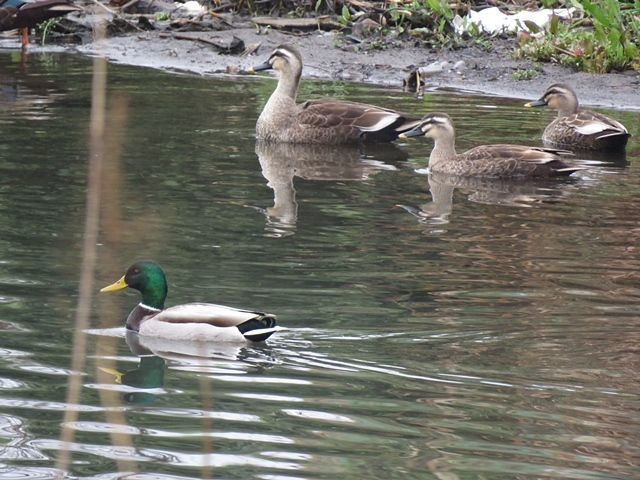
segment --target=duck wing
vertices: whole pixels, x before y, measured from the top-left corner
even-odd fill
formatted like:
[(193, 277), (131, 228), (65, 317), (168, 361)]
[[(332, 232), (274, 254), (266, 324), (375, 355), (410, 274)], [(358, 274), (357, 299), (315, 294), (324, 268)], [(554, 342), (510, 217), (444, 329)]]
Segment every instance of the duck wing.
[(585, 110), (569, 116), (558, 118), (549, 124), (544, 131), (543, 140), (554, 144), (571, 146), (576, 148), (602, 150), (623, 148), (631, 136), (623, 125), (610, 117), (596, 112)]
[(470, 175), (501, 178), (508, 177), (544, 177), (560, 175), (568, 175), (581, 168), (569, 167), (559, 159), (559, 155), (572, 155), (572, 153), (566, 150), (503, 144), (476, 147), (459, 155), (456, 163), (460, 163), (460, 169)]
[(595, 112), (587, 111), (583, 111), (568, 118), (570, 127), (581, 135), (595, 135), (599, 138), (615, 136), (630, 136), (626, 128), (619, 122), (608, 116)]
[(266, 319), (272, 319), (274, 322), (266, 322), (275, 324), (275, 316), (270, 314), (234, 308), (221, 305), (205, 303), (190, 303), (171, 307), (163, 310), (154, 317), (155, 320), (174, 324), (184, 324), (188, 323), (207, 324), (217, 327), (223, 328), (228, 327), (236, 327), (246, 322), (254, 320), (261, 322)]
[(355, 139), (364, 136), (367, 140), (384, 142), (395, 140), (399, 134), (414, 127), (418, 123), (419, 119), (392, 110), (361, 103), (335, 99), (318, 99), (308, 101), (298, 106), (296, 118), (298, 123), (306, 128), (317, 129), (337, 130), (348, 133)]

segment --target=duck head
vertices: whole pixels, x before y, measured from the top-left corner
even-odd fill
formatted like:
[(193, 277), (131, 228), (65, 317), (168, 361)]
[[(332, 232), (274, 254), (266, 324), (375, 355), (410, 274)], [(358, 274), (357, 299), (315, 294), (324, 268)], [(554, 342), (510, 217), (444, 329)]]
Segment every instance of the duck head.
[(106, 292), (115, 291), (127, 288), (132, 288), (139, 291), (143, 295), (142, 303), (153, 308), (163, 310), (168, 289), (165, 275), (161, 267), (156, 262), (144, 260), (136, 262), (129, 267), (124, 276), (116, 282), (101, 289), (100, 292)]
[(286, 44), (282, 44), (275, 49), (271, 54), (268, 60), (262, 64), (248, 69), (250, 73), (272, 69), (277, 71), (289, 78), (297, 84), (301, 76), (303, 63), (301, 55), (295, 47)]
[(550, 86), (545, 92), (541, 98), (535, 101), (525, 104), (526, 108), (535, 107), (548, 106), (559, 111), (559, 116), (567, 116), (577, 112), (578, 108), (578, 100), (575, 90), (567, 84), (558, 83)]
[(455, 137), (455, 130), (451, 119), (446, 113), (431, 113), (424, 116), (417, 126), (410, 130), (399, 135), (399, 138), (404, 138), (420, 136), (425, 136), (436, 140), (442, 137)]

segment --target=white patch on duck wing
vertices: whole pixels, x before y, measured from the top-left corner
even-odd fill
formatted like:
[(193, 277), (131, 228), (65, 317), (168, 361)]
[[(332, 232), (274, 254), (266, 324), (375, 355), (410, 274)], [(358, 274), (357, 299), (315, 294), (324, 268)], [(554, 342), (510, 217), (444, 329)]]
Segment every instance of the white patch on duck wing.
[(578, 126), (574, 126), (573, 129), (578, 133), (584, 135), (592, 135), (616, 128), (611, 125), (605, 123), (599, 122), (591, 122)]
[[(399, 114), (371, 108), (371, 109), (366, 110), (361, 119), (356, 122), (355, 126), (363, 132), (374, 132), (382, 130), (394, 123), (400, 116)], [(373, 123), (371, 121), (367, 122), (366, 120), (374, 120)]]
[(247, 338), (257, 337), (268, 333), (274, 333), (280, 331), (286, 330), (286, 328), (275, 326), (275, 327), (259, 329), (251, 330), (244, 333), (244, 337)]
[(610, 133), (604, 135), (600, 135), (599, 134), (598, 139), (602, 139), (610, 137), (624, 136), (628, 135), (628, 133), (625, 129), (624, 133), (623, 131), (613, 131)]

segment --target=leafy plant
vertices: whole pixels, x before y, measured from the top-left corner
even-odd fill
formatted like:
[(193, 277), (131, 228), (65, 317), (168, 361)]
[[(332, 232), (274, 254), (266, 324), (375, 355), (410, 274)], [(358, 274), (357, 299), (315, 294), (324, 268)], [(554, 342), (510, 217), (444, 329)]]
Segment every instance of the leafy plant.
[(388, 14), (391, 20), (394, 24), (396, 30), (400, 33), (404, 33), (404, 27), (403, 25), (407, 16), (411, 16), (411, 12), (403, 7), (398, 7), (396, 3), (392, 3), (393, 6), (385, 11), (385, 14)]
[(370, 50), (383, 50), (387, 48), (387, 44), (383, 40), (379, 39), (381, 40), (375, 39), (377, 40), (372, 40), (369, 45)]
[(518, 81), (523, 80), (529, 80), (537, 76), (538, 72), (536, 69), (518, 69), (513, 73), (511, 74), (511, 78), (514, 80)]
[(345, 25), (348, 25), (352, 20), (352, 16), (348, 8), (345, 3), (342, 9), (342, 14), (337, 17), (337, 20), (341, 23)]
[(593, 29), (585, 29), (581, 20), (567, 25), (553, 17), (548, 29), (539, 39), (521, 41), (515, 54), (525, 56), (539, 60), (555, 62), (589, 72), (604, 73), (613, 70), (640, 69), (639, 50), (635, 41), (640, 33), (640, 1), (636, 1), (634, 5), (626, 4), (623, 11), (622, 3), (614, 0), (572, 0), (573, 5), (582, 10), (587, 18), (593, 22)]
[(444, 0), (427, 0), (427, 4), (432, 11), (436, 13), (441, 17), (446, 20), (451, 21), (455, 15), (448, 2)]
[(41, 45), (45, 45), (47, 35), (51, 32), (51, 31), (58, 23), (58, 18), (51, 18), (43, 22), (38, 25), (38, 29), (41, 33)]

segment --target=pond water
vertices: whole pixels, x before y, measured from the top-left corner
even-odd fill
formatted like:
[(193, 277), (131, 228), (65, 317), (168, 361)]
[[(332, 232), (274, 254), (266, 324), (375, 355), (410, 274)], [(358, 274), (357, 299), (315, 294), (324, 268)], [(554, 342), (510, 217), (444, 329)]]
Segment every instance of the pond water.
[[(367, 149), (255, 145), (254, 124), (275, 83), (274, 77), (206, 78), (112, 65), (108, 67), (107, 163), (103, 173), (97, 253), (88, 330), (76, 324), (85, 235), (92, 69), (91, 59), (57, 54), (30, 55), (26, 65), (4, 52), (0, 57), (0, 149), (0, 466), (0, 478), (207, 478), (284, 480), (313, 479), (640, 479), (640, 130), (640, 112), (610, 111), (634, 133), (625, 158), (604, 157), (570, 179), (555, 181), (453, 183), (424, 173), (432, 142), (423, 138)], [(285, 329), (260, 346), (181, 345), (124, 338), (124, 318), (140, 299), (136, 291), (97, 295), (99, 288), (117, 280), (132, 261), (151, 258), (163, 265), (169, 280), (168, 304), (207, 301), (274, 312)], [(521, 108), (524, 101), (437, 91), (418, 97), (397, 89), (307, 80), (300, 98), (334, 95), (414, 112), (446, 111), (457, 121), (459, 150), (483, 143), (509, 142), (535, 144), (553, 112)]]

